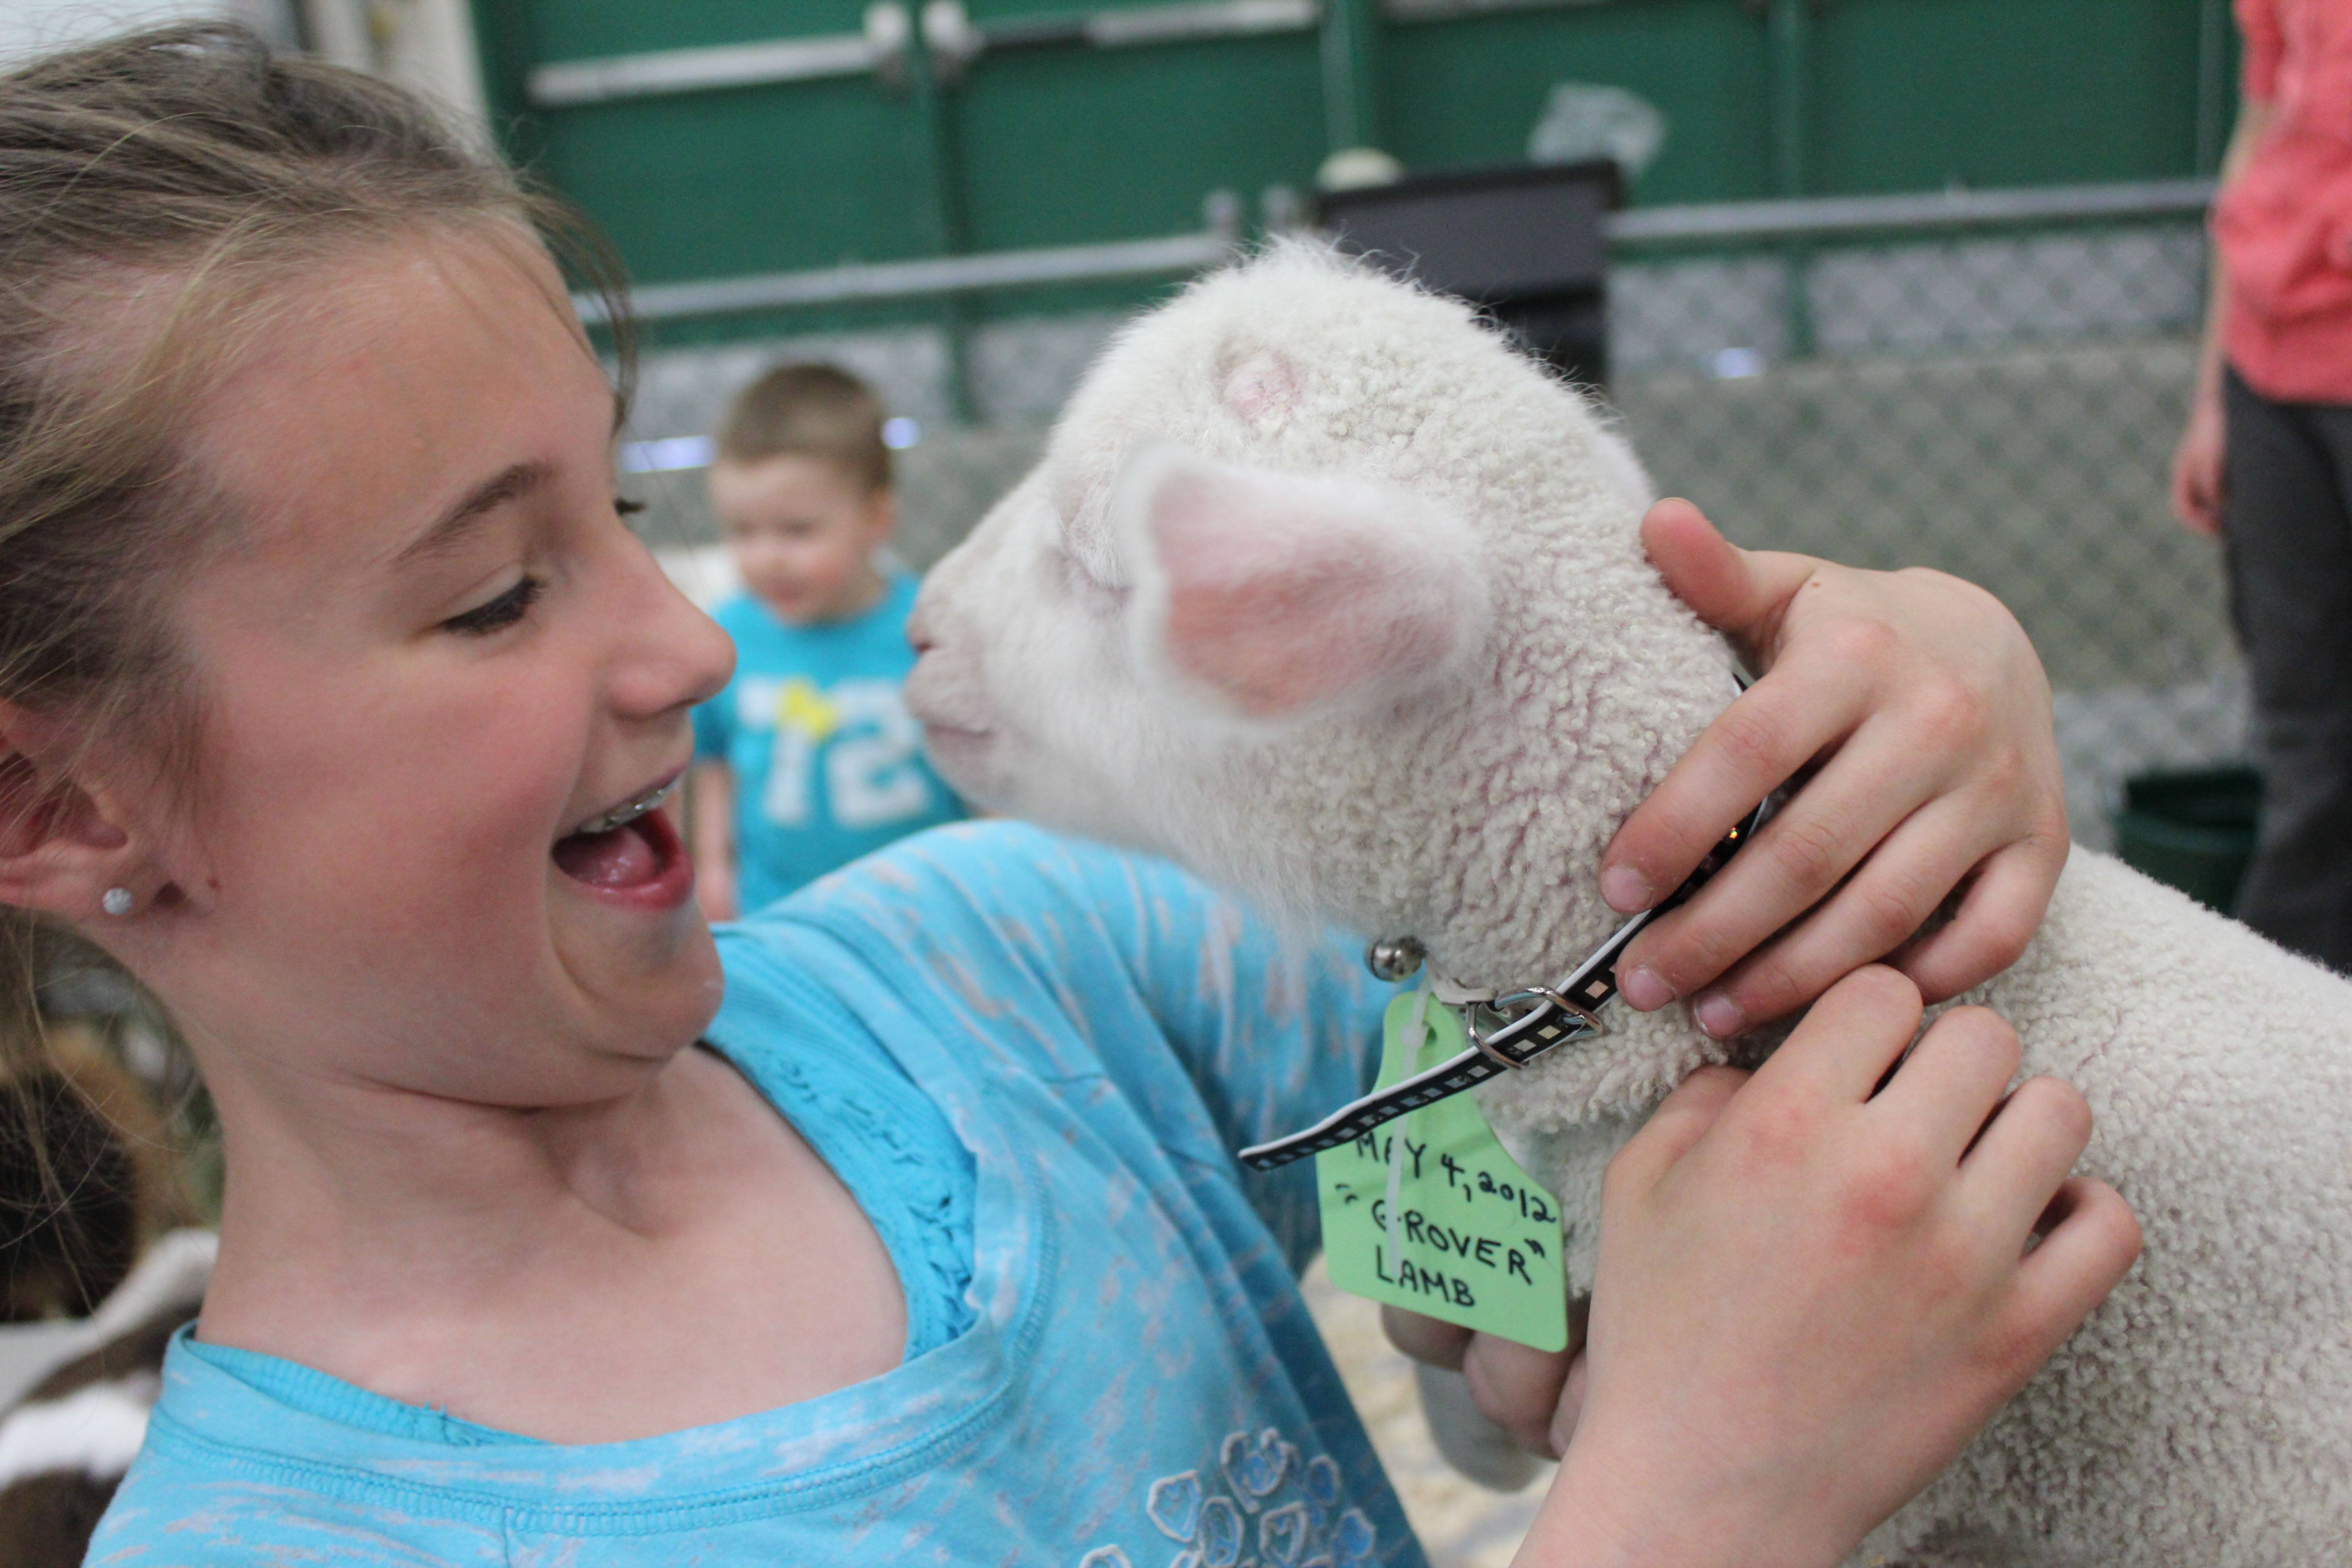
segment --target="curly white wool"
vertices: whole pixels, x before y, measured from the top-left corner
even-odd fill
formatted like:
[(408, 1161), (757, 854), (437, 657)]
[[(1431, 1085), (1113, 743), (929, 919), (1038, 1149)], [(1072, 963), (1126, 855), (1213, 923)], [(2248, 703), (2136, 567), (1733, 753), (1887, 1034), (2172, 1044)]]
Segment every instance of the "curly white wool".
[[(1668, 595), (1637, 542), (1647, 479), (1592, 408), (1451, 305), (1298, 245), (1201, 282), (1118, 340), (1070, 405), (1045, 460), (927, 584), (914, 630), (927, 651), (908, 690), (959, 787), (990, 806), (1165, 853), (1291, 917), (1420, 938), (1442, 971), (1477, 986), (1547, 978), (1612, 928), (1594, 873), (1612, 830), (1733, 693), (1724, 647)], [(2018, 1026), (2028, 1070), (2075, 1082), (2099, 1121), (2084, 1168), (2119, 1187), (2145, 1222), (2147, 1249), (2135, 1273), (1948, 1473), (1873, 1539), (1865, 1554), (1979, 1563), (2245, 1565), (2333, 1561), (2352, 1539), (2352, 987), (2104, 858), (2078, 848), (2025, 959), (1979, 994)], [(1561, 1194), (1575, 1283), (1588, 1285), (1601, 1166), (1664, 1093), (1721, 1050), (1677, 1007), (1643, 1018), (1620, 1010), (1604, 1039), (1489, 1087), (1489, 1113)]]

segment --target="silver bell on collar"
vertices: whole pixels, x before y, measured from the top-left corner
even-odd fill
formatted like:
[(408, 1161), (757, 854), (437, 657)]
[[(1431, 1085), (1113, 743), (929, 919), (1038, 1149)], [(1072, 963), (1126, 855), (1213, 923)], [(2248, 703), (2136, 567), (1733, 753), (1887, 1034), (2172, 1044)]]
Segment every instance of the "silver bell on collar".
[(1377, 939), (1369, 944), (1365, 953), (1366, 967), (1375, 978), (1387, 983), (1402, 982), (1420, 969), (1425, 958), (1425, 950), (1415, 938), (1404, 936)]

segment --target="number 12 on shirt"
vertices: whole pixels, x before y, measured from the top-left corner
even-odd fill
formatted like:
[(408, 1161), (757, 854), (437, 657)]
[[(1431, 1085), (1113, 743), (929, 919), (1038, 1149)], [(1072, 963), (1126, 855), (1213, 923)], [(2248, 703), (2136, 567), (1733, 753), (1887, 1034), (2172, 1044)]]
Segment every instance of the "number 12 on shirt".
[[(1528, 1178), (1499, 1144), (1472, 1096), (1456, 1095), (1407, 1113), (1318, 1158), (1324, 1246), (1329, 1276), (1342, 1289), (1551, 1352), (1567, 1347), (1567, 1306), (1558, 1205), (1550, 1193)], [(1432, 1004), (1425, 989), (1392, 1000), (1385, 1014), (1383, 1051), (1377, 1087), (1382, 1088), (1448, 1058), (1467, 1047), (1458, 1021), (1450, 1010)]]
[(918, 764), (921, 731), (906, 711), (898, 684), (882, 679), (846, 679), (822, 692), (805, 678), (795, 678), (770, 689), (769, 682), (745, 688), (760, 719), (772, 721), (772, 741), (761, 806), (766, 820), (781, 827), (803, 827), (815, 815), (813, 777), (822, 754), (826, 800), (833, 822), (845, 829), (864, 829), (917, 817), (934, 808), (935, 797)]

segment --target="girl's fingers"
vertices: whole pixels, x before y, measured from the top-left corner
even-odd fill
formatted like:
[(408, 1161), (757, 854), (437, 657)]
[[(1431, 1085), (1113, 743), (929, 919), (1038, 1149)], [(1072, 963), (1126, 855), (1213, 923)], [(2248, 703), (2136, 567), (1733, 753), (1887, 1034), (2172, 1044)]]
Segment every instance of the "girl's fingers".
[[(1818, 770), (1721, 877), (1631, 944), (1618, 973), (1626, 1005), (1646, 1011), (1714, 984), (1721, 994), (1701, 999), (1700, 1021), (1718, 1037), (1789, 1012), (1847, 966), (1918, 942), (1902, 959), (1940, 998), (1981, 982), (2015, 958), (2047, 901), (2063, 858), (2063, 810), (2045, 677), (2016, 618), (1983, 590), (1933, 572), (1863, 573), (1801, 557), (1736, 551), (1686, 502), (1661, 502), (1643, 521), (1644, 543), (1670, 586), (1712, 624), (1745, 644), (1768, 674), (1714, 722), (1615, 837), (1603, 859), (1602, 895), (1620, 911), (1654, 907), (1754, 804), (1809, 766)], [(1965, 884), (1961, 918), (1931, 939), (1915, 939), (1921, 923)], [(1759, 944), (1787, 930), (1790, 938), (1720, 984)]]
[(1559, 1403), (1551, 1421), (1549, 1435), (1551, 1453), (1557, 1456), (1565, 1454), (1577, 1428), (1589, 1384), (1590, 1363), (1580, 1349), (1574, 1353), (1568, 1369)]
[(1641, 1190), (1651, 1186), (1687, 1153), (1716, 1122), (1749, 1074), (1728, 1067), (1712, 1066), (1699, 1068), (1672, 1092), (1627, 1144), (1610, 1161), (1606, 1187), (1612, 1191), (1629, 1184)]
[(2043, 1213), (2041, 1242), (2021, 1262), (2009, 1305), (2013, 1383), (2021, 1384), (2115, 1288), (2139, 1255), (2143, 1237), (2138, 1221), (2116, 1189), (2091, 1178), (2073, 1177), (2061, 1184)]
[(1643, 520), (1641, 534), (1645, 552), (1672, 593), (1684, 604), (1716, 629), (1733, 631), (1769, 608), (1769, 584), (1759, 583), (1748, 553), (1727, 542), (1692, 502), (1680, 498), (1666, 498), (1654, 504)]
[(1997, 1227), (2001, 1246), (2012, 1254), (2021, 1248), (2089, 1142), (2093, 1115), (2080, 1092), (2061, 1080), (2039, 1076), (2020, 1086), (1988, 1123), (1961, 1164), (1962, 1191), (1968, 1202)]
[(2070, 847), (2061, 822), (2055, 831), (2035, 833), (1997, 850), (1978, 868), (1951, 921), (1918, 939), (1890, 962), (1912, 978), (1931, 1003), (1959, 994), (2002, 973), (2021, 957), (2047, 909)]
[[(2067, 853), (2063, 820), (2054, 807), (2036, 822), (2036, 795), (2020, 794), (2008, 773), (1997, 769), (1954, 786), (1948, 750), (1919, 744), (1898, 717), (1874, 719), (1850, 739), (1736, 860), (1688, 905), (1663, 918), (1632, 945), (1621, 965), (1629, 1002), (1654, 1003), (1664, 994), (1691, 994), (1702, 1026), (1721, 1038), (1795, 1010), (1844, 972), (1903, 948), (1962, 883), (1970, 883), (1956, 919), (1895, 961), (1935, 1001), (1980, 984), (2016, 962), (2047, 907)], [(1749, 955), (1712, 976), (1707, 967), (1743, 952)], [(1761, 947), (1772, 931), (1793, 919), (1798, 922)]]
[(1394, 1348), (1412, 1360), (1448, 1370), (1460, 1371), (1472, 1337), (1472, 1330), (1384, 1303), (1380, 1311), (1383, 1331)]
[[(1915, 938), (1952, 891), (2000, 841), (2002, 835), (1963, 797), (1947, 795), (1925, 805), (1876, 844), (1849, 878), (1808, 914), (1761, 947), (1694, 997), (1694, 1014), (1708, 1033), (1723, 1039), (1801, 1007), (1840, 976), (1862, 964), (1880, 960)], [(1856, 812), (1857, 831), (1874, 830), (1874, 818)], [(1909, 974), (1909, 963), (1889, 961)]]
[(1654, 504), (1643, 520), (1641, 534), (1645, 552), (1675, 596), (1713, 628), (1727, 635), (1748, 655), (1772, 646), (1790, 602), (1822, 564), (1811, 557), (1779, 552), (1744, 550), (1727, 542), (1694, 503), (1680, 498), (1667, 498)]
[(1839, 669), (1817, 663), (1809, 670), (1788, 666), (1759, 681), (1716, 719), (1616, 833), (1602, 859), (1601, 886), (1604, 898), (1622, 913), (1649, 908), (1675, 889), (1713, 847), (1781, 784), (1858, 724), (1866, 710), (1870, 672), (1860, 668)]
[(1908, 979), (1888, 967), (1874, 965), (1857, 970), (1824, 993), (1784, 1043), (1754, 1074), (1754, 1091), (1740, 1103), (1761, 1103), (1791, 1092), (1822, 1096), (1835, 1103), (1858, 1105), (1867, 1100), (1916, 1034), (1924, 1008), (1917, 991)]
[(1553, 1458), (1559, 1458), (1550, 1437), (1573, 1355), (1572, 1352), (1546, 1352), (1487, 1333), (1475, 1335), (1461, 1366), (1479, 1411), (1528, 1451)]
[[(1937, 1020), (1873, 1102), (1877, 1114), (1910, 1122), (1937, 1168), (1955, 1166), (1997, 1110), (2022, 1057), (2016, 1031), (1988, 1009), (1958, 1008)], [(2063, 1167), (2051, 1181), (2063, 1176)]]

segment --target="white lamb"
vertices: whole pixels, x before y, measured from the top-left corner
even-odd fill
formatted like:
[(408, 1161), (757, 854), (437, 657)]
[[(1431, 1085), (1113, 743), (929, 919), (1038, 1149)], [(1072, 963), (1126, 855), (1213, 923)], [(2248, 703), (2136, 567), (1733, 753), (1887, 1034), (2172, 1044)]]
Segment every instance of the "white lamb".
[[(1595, 876), (1612, 831), (1735, 692), (1727, 648), (1669, 595), (1638, 546), (1640, 469), (1584, 403), (1451, 304), (1296, 246), (1201, 282), (1120, 337), (1070, 403), (1044, 461), (930, 576), (915, 626), (925, 652), (908, 689), (941, 766), (986, 805), (1165, 854), (1289, 917), (1423, 942), (1433, 971), (1478, 990), (1549, 982), (1614, 928)], [(2018, 1026), (2028, 1068), (2077, 1084), (2098, 1117), (2084, 1170), (2117, 1186), (2145, 1223), (2146, 1256), (2122, 1287), (1949, 1471), (1868, 1543), (1864, 1555), (1986, 1564), (2321, 1565), (2352, 1555), (2352, 987), (2104, 857), (2077, 847), (2027, 956), (1978, 995)], [(1589, 1289), (1601, 1165), (1672, 1086), (1723, 1052), (1677, 1006), (1646, 1016), (1614, 1009), (1606, 1033), (1485, 1089), (1490, 1116), (1562, 1197), (1572, 1289)]]

